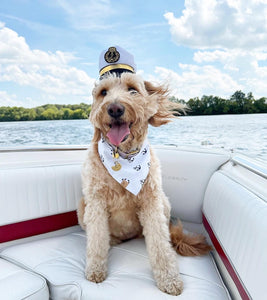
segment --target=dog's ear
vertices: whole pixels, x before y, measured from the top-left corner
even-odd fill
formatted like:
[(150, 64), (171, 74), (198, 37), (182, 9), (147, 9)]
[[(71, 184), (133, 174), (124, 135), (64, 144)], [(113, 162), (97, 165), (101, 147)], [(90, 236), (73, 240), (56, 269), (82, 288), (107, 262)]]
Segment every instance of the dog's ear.
[(95, 127), (94, 130), (94, 134), (92, 140), (93, 143), (98, 143), (99, 139), (100, 141), (101, 135), (101, 130), (100, 129)]
[(155, 86), (151, 83), (145, 80), (144, 84), (147, 91), (150, 97), (149, 101), (152, 101), (155, 108), (156, 108), (156, 112), (154, 114), (149, 120), (149, 124), (156, 127), (166, 124), (170, 122), (172, 118), (175, 118), (175, 115), (180, 114), (179, 112), (184, 110), (184, 108), (182, 104), (169, 101), (169, 93), (167, 88), (161, 85), (157, 86)]

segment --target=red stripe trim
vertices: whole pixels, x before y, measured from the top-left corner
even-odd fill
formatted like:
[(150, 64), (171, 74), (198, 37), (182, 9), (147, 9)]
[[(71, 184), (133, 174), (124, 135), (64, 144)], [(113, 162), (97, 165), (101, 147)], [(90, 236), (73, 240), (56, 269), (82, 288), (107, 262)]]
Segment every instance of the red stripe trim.
[(11, 224), (0, 226), (0, 243), (6, 242), (18, 239), (32, 236), (49, 232), (57, 230), (76, 225), (78, 224), (77, 214), (76, 211), (72, 211), (64, 213), (38, 218)]
[(203, 220), (203, 224), (208, 233), (215, 248), (220, 257), (228, 272), (235, 284), (241, 297), (243, 300), (247, 300), (251, 299), (248, 294), (244, 286), (234, 268), (223, 249), (220, 243), (214, 233), (207, 219), (204, 214), (203, 212), (202, 214)]

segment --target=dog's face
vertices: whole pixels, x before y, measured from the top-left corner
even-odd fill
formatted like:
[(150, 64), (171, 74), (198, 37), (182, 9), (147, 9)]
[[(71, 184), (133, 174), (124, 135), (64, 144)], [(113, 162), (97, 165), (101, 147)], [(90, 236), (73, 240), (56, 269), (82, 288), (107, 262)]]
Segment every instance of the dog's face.
[(129, 151), (140, 147), (146, 136), (149, 123), (154, 126), (159, 126), (168, 122), (172, 115), (169, 111), (169, 103), (166, 90), (161, 87), (154, 87), (150, 82), (145, 82), (138, 75), (129, 73), (123, 73), (120, 78), (112, 74), (101, 80), (96, 86), (93, 91), (93, 100), (92, 109), (90, 115), (90, 120), (95, 128), (95, 132), (94, 141), (99, 140), (101, 133), (112, 145), (119, 146), (122, 151)]

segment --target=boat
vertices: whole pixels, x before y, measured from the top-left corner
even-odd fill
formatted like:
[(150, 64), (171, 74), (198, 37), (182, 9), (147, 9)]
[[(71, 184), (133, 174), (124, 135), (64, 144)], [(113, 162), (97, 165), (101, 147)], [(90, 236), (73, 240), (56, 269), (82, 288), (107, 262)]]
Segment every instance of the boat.
[[(76, 210), (81, 194), (81, 168), (87, 152), (85, 146), (70, 146), (56, 147), (0, 149), (0, 298), (7, 300), (30, 299), (67, 299), (120, 300), (149, 299), (158, 300), (175, 298), (160, 291), (157, 287), (152, 275), (144, 239), (134, 239), (110, 248), (108, 276), (102, 283), (97, 284), (87, 281), (84, 274), (85, 262), (86, 240), (85, 234), (78, 224)], [(184, 283), (184, 290), (176, 299), (202, 299), (206, 300), (233, 299), (247, 299), (264, 300), (267, 294), (267, 168), (264, 164), (245, 156), (207, 149), (190, 149), (173, 146), (156, 146), (156, 151), (161, 161), (163, 186), (172, 206), (172, 217), (181, 219), (185, 230), (194, 233), (204, 233), (214, 248), (210, 254), (200, 257), (184, 257), (177, 255), (181, 276)]]

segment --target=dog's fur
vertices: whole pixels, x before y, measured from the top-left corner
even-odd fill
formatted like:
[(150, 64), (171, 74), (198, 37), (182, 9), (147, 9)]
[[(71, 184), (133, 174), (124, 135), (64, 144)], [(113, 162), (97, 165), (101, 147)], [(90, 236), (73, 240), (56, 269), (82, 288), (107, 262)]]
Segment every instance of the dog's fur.
[[(84, 196), (80, 203), (78, 210), (79, 224), (86, 230), (87, 236), (86, 268), (85, 273), (88, 280), (98, 283), (103, 281), (107, 275), (107, 265), (108, 253), (110, 246), (126, 240), (144, 235), (152, 269), (158, 287), (164, 292), (174, 295), (180, 294), (183, 288), (183, 284), (180, 278), (175, 250), (182, 255), (201, 255), (206, 253), (210, 250), (210, 246), (206, 244), (205, 238), (198, 235), (184, 235), (181, 224), (176, 226), (170, 225), (170, 204), (162, 189), (160, 163), (150, 147), (151, 159), (151, 167), (146, 180), (139, 194), (135, 196), (128, 191), (110, 176), (100, 159), (98, 152), (98, 142), (102, 136), (108, 141), (107, 134), (113, 122), (126, 122), (130, 127), (130, 133), (126, 140), (120, 143), (119, 147), (122, 152), (129, 152), (136, 149), (140, 149), (147, 135), (148, 124), (158, 126), (168, 123), (173, 117), (173, 107), (181, 109), (183, 107), (168, 101), (168, 90), (161, 86), (155, 86), (143, 80), (135, 74), (123, 73), (120, 77), (110, 74), (100, 81), (93, 90), (93, 96), (94, 100), (90, 116), (90, 120), (94, 126), (94, 135), (83, 170), (82, 179)], [(117, 121), (108, 114), (107, 108), (112, 103), (118, 103), (125, 108), (123, 115)]]

